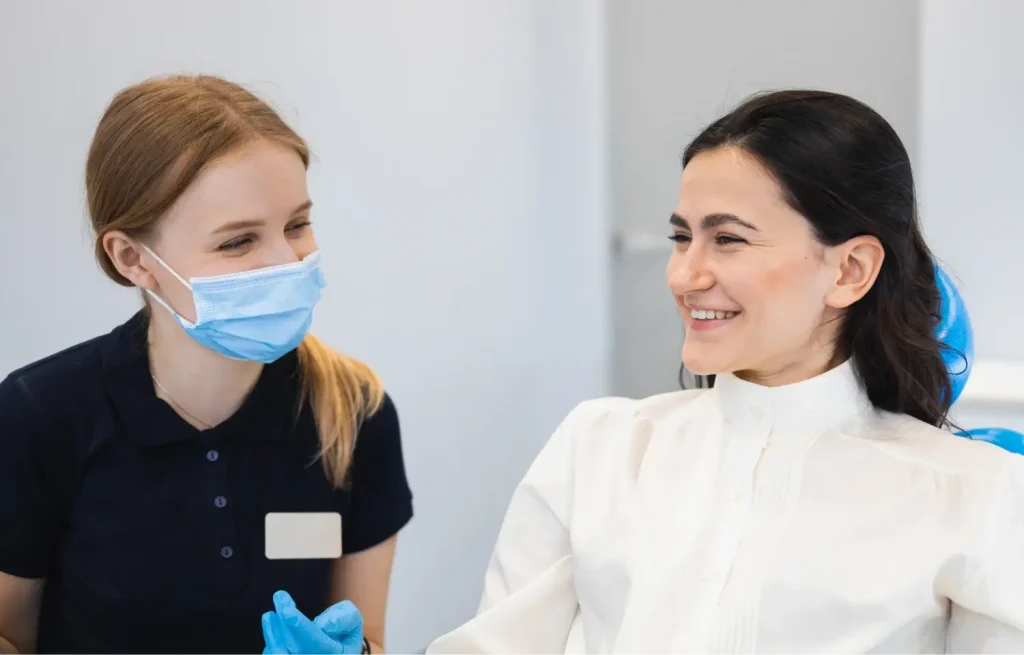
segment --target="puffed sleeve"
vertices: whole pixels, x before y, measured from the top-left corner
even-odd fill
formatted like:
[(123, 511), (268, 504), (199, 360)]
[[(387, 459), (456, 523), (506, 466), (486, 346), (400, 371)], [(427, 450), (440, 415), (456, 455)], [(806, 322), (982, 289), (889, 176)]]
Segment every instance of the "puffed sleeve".
[(29, 392), (17, 377), (9, 377), (0, 383), (0, 571), (21, 578), (46, 578), (48, 573), (58, 537), (58, 513), (53, 487), (47, 473), (46, 456), (55, 456), (44, 445), (31, 407)]
[(412, 493), (407, 478), (404, 461), (399, 420), (396, 408), (389, 395), (385, 395), (382, 405), (375, 414), (364, 421), (357, 436), (351, 467), (351, 507), (349, 513), (343, 513), (343, 552), (349, 554), (368, 549), (390, 538), (411, 520), (413, 513)]
[(946, 643), (946, 653), (1024, 653), (1024, 456), (1013, 455), (994, 485), (993, 503), (977, 551), (967, 558), (962, 584), (950, 598), (952, 605)]
[(565, 651), (579, 606), (573, 581), (573, 565), (569, 533), (573, 500), (574, 434), (581, 429), (581, 411), (578, 407), (559, 426), (532, 464), (514, 492), (505, 516), (485, 575), (483, 596), (476, 617), (435, 641), (428, 648), (427, 653), (561, 653)]

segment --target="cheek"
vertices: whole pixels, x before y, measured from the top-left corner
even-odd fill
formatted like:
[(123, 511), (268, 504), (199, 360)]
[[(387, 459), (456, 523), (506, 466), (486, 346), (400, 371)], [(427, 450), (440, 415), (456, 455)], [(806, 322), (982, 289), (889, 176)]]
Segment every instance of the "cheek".
[(804, 260), (732, 270), (722, 275), (720, 281), (730, 297), (751, 314), (766, 316), (777, 316), (781, 321), (823, 308), (822, 268), (809, 259)]
[(735, 302), (747, 313), (763, 313), (763, 306), (770, 306), (776, 302), (782, 290), (790, 285), (789, 279), (790, 273), (783, 267), (759, 261), (741, 265), (734, 264), (720, 267), (715, 273), (716, 281), (728, 298)]
[(159, 286), (157, 293), (185, 318), (194, 321), (196, 316), (192, 293), (182, 279), (186, 282), (192, 278), (234, 272), (218, 262), (218, 258), (196, 256), (192, 248), (179, 247), (175, 249), (176, 244), (165, 242), (160, 246), (167, 252), (165, 260), (177, 275), (159, 265), (152, 268), (151, 272)]
[(189, 277), (213, 277), (243, 272), (252, 268), (245, 256), (234, 256), (224, 253), (207, 253), (192, 263), (190, 269), (191, 273)]
[(170, 273), (161, 271), (153, 274), (159, 286), (156, 292), (165, 302), (169, 303), (174, 310), (185, 318), (191, 321), (195, 321), (195, 309), (191, 291)]
[(750, 284), (756, 286), (757, 292), (767, 299), (766, 309), (781, 321), (796, 327), (807, 321), (817, 321), (824, 309), (825, 280), (826, 273), (820, 264), (810, 258), (783, 266), (777, 266), (764, 270), (759, 280)]
[(310, 254), (316, 251), (319, 247), (312, 230), (307, 230), (306, 234), (293, 241), (293, 249), (296, 255), (299, 259), (303, 259)]

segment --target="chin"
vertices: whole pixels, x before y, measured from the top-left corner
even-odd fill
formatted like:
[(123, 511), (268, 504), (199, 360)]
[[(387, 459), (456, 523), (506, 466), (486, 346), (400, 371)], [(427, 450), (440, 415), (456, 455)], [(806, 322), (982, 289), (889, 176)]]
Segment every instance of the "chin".
[(728, 367), (726, 363), (715, 358), (708, 357), (704, 357), (699, 353), (688, 353), (684, 347), (682, 359), (683, 366), (691, 373), (695, 375), (717, 375), (727, 371)]

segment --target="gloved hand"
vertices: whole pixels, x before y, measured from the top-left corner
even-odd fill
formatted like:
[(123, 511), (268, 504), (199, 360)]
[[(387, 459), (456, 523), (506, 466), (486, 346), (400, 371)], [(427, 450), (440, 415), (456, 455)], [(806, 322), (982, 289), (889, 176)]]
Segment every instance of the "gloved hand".
[(298, 609), (290, 595), (284, 591), (279, 591), (274, 594), (275, 611), (265, 613), (261, 619), (265, 644), (264, 655), (290, 654), (294, 655), (345, 654), (357, 654), (362, 652), (363, 637), (361, 614), (351, 601), (343, 601), (331, 606), (311, 621)]

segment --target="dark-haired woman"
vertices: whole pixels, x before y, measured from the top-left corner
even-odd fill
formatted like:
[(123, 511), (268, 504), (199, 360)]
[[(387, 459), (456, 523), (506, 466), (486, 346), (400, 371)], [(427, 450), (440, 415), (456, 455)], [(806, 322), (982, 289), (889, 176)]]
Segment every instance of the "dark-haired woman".
[(636, 400), (607, 398), (584, 403), (567, 416), (514, 493), (486, 578), (478, 616), (431, 645), (434, 652), (720, 652), (859, 653), (1024, 652), (1024, 458), (948, 431), (949, 378), (934, 331), (940, 301), (933, 258), (920, 233), (909, 156), (893, 128), (868, 106), (846, 96), (816, 91), (788, 91), (755, 96), (705, 129), (685, 151), (678, 204), (670, 220), (674, 248), (667, 279), (685, 325), (684, 366), (697, 376), (716, 376), (712, 386)]

